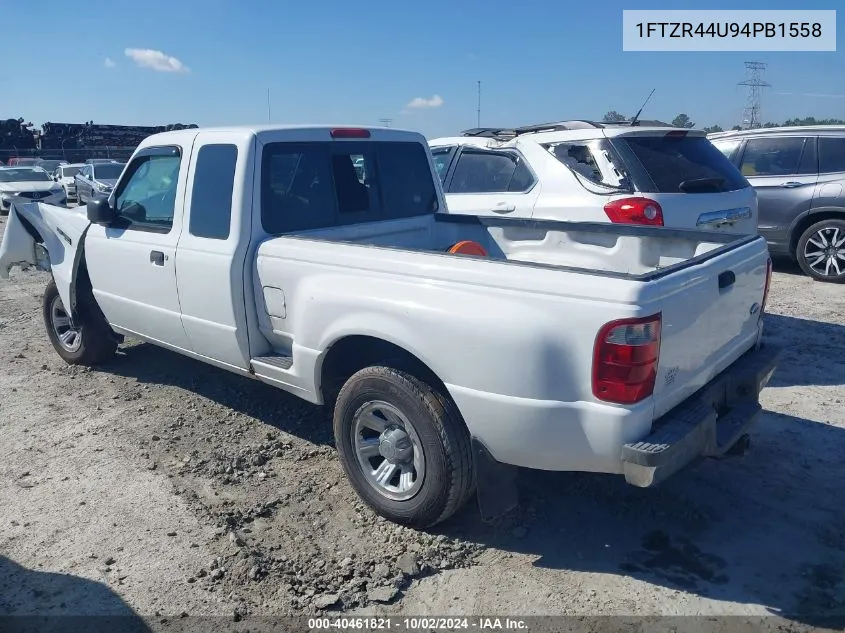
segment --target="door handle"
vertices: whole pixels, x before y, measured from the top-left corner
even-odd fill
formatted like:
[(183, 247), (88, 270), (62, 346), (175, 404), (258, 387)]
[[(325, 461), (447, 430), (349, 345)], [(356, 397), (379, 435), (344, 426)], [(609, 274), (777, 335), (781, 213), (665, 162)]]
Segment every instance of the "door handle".
[(784, 188), (795, 188), (803, 185), (804, 183), (796, 181), (789, 181), (782, 183), (780, 186)]
[(498, 213), (507, 213), (512, 212), (516, 210), (516, 206), (514, 204), (510, 204), (505, 202), (501, 202), (496, 205), (492, 208), (492, 211)]
[(150, 256), (150, 261), (153, 265), (160, 266), (164, 266), (165, 257), (163, 252), (159, 251), (151, 251)]

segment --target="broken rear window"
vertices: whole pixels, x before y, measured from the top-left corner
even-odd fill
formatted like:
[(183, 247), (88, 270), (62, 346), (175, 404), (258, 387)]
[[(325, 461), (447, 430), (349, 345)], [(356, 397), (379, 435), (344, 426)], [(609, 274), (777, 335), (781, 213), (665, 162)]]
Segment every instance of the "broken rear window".
[(590, 141), (550, 143), (544, 146), (548, 151), (573, 172), (593, 183), (603, 186), (617, 188), (626, 187), (626, 175), (618, 158), (614, 157), (612, 149), (607, 141), (598, 139)]

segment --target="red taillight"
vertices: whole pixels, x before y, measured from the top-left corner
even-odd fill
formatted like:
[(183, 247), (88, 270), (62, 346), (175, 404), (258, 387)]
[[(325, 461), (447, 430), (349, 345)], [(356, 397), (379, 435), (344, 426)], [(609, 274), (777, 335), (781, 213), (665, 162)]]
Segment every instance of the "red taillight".
[(687, 130), (673, 130), (666, 133), (665, 136), (667, 138), (683, 138), (687, 136), (688, 132)]
[(763, 297), (760, 310), (761, 316), (765, 310), (767, 300), (770, 288), (773, 271), (773, 264), (770, 256), (767, 261), (766, 276), (764, 291)]
[(370, 138), (370, 131), (362, 128), (338, 128), (336, 129), (332, 129), (330, 133), (333, 138), (343, 138), (347, 139), (352, 138)]
[(659, 355), (661, 335), (661, 313), (649, 317), (619, 320), (608, 323), (601, 328), (595, 342), (593, 363), (592, 386), (593, 395), (599, 400), (622, 404), (633, 404), (639, 402), (652, 395), (654, 389)]
[(629, 224), (650, 225), (663, 226), (662, 208), (656, 201), (642, 197), (630, 197), (609, 202), (603, 208), (612, 223)]

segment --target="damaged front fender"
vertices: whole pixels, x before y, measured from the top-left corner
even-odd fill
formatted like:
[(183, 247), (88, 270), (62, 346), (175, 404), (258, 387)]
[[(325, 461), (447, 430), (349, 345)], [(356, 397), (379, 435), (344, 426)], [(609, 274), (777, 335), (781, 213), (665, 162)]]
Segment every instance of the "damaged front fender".
[(63, 303), (71, 314), (75, 313), (75, 289), (76, 275), (82, 258), (84, 237), (91, 222), (82, 211), (35, 202), (21, 204), (13, 201), (0, 248), (0, 278), (8, 279), (11, 267), (29, 265), (51, 270)]

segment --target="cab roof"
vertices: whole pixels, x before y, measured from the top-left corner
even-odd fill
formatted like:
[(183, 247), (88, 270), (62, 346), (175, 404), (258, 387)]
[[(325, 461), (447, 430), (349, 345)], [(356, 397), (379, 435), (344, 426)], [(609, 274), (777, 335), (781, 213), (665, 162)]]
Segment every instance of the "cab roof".
[[(421, 134), (408, 130), (375, 126), (340, 124), (335, 125), (323, 124), (304, 124), (288, 125), (271, 124), (267, 125), (253, 125), (194, 128), (157, 133), (146, 138), (138, 147), (142, 147), (190, 140), (205, 133), (228, 134), (238, 138), (253, 137), (263, 143), (285, 141), (303, 142), (312, 141), (342, 141), (347, 140), (356, 141), (405, 141), (425, 143), (425, 139)], [(333, 131), (342, 133), (333, 135)]]

